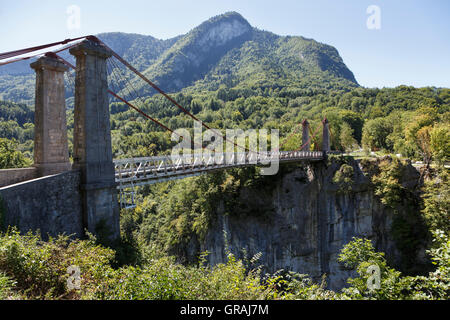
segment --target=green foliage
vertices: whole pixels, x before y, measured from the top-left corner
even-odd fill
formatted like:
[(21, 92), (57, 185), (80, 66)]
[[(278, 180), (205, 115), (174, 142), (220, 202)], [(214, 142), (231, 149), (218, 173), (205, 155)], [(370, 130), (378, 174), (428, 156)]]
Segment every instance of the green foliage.
[(69, 275), (66, 271), (71, 264), (79, 267), (83, 275), (81, 285), (90, 290), (95, 290), (99, 276), (103, 276), (104, 269), (114, 257), (111, 250), (98, 246), (92, 241), (82, 241), (78, 240), (70, 242), (68, 236), (61, 236), (55, 239), (50, 238), (48, 242), (41, 241), (40, 237), (31, 233), (20, 235), (18, 231), (13, 228), (0, 236), (0, 270), (16, 282), (16, 289), (22, 296), (32, 298), (48, 298), (67, 297), (77, 293), (67, 291), (66, 284)]
[(339, 191), (346, 193), (351, 191), (354, 181), (353, 176), (354, 178), (354, 171), (353, 167), (349, 165), (344, 163), (339, 169), (335, 174), (332, 180), (335, 185), (336, 183), (339, 187)]
[(371, 150), (388, 149), (387, 140), (388, 134), (392, 133), (393, 129), (391, 125), (383, 118), (375, 118), (377, 119), (368, 120), (365, 124), (363, 130), (362, 139), (362, 143), (365, 148), (369, 148)]
[(419, 272), (427, 266), (417, 263), (417, 252), (429, 236), (424, 219), (420, 213), (419, 198), (413, 192), (402, 185), (402, 176), (406, 166), (396, 157), (385, 156), (378, 161), (377, 168), (370, 175), (372, 183), (374, 186), (374, 191), (384, 205), (394, 211), (393, 219), (390, 232), (399, 250), (402, 270), (406, 273), (411, 274)]
[[(403, 297), (402, 293), (403, 287), (401, 279), (401, 273), (389, 267), (387, 264), (383, 253), (379, 253), (375, 251), (370, 240), (367, 239), (353, 238), (353, 240), (343, 247), (337, 261), (342, 263), (348, 268), (354, 269), (358, 272), (359, 277), (347, 279), (350, 287), (342, 289), (344, 297), (352, 299), (379, 299), (383, 300), (402, 299)], [(380, 289), (371, 290), (368, 285), (368, 281), (372, 274), (368, 271), (369, 267), (376, 265), (380, 270)]]
[(443, 124), (439, 124), (431, 129), (430, 134), (430, 147), (434, 157), (440, 164), (450, 161), (450, 134), (449, 123), (445, 123)]
[(5, 138), (0, 138), (0, 169), (17, 168), (26, 167), (31, 165), (31, 161), (24, 156), (21, 152), (16, 150), (17, 142), (14, 140), (9, 140)]
[(354, 135), (354, 130), (345, 122), (341, 125), (341, 130), (339, 138), (341, 146), (343, 147), (345, 151), (351, 151), (357, 149), (358, 144), (356, 140), (353, 135)]
[(387, 157), (379, 163), (380, 173), (372, 177), (372, 181), (375, 186), (375, 194), (380, 197), (382, 203), (387, 206), (395, 209), (397, 205), (401, 203), (403, 199), (404, 191), (405, 191), (400, 182), (402, 176), (403, 170), (403, 166), (400, 160), (395, 157), (391, 158)]
[(262, 192), (269, 186), (266, 179), (258, 174), (258, 168), (246, 168), (244, 169), (232, 169), (197, 177), (189, 178), (174, 182), (168, 182), (153, 186), (143, 192), (143, 198), (134, 210), (129, 210), (122, 213), (122, 228), (130, 241), (143, 244), (145, 246), (152, 244), (156, 246), (156, 251), (175, 252), (193, 240), (202, 240), (206, 235), (211, 219), (215, 217), (217, 209), (220, 205), (224, 214), (244, 216), (253, 215), (265, 218), (268, 212), (256, 206), (242, 206), (238, 199), (242, 187), (252, 190), (258, 189)]
[(7, 276), (4, 273), (0, 272), (0, 300), (5, 300), (9, 298), (13, 295), (13, 289), (15, 285), (15, 282), (13, 281)]
[(10, 102), (4, 101), (0, 101), (0, 118), (2, 121), (13, 121), (22, 126), (26, 123), (32, 123), (34, 119), (34, 113), (27, 105), (23, 104), (17, 104)]
[(445, 168), (440, 170), (435, 178), (425, 182), (423, 189), (423, 201), (424, 203), (422, 211), (425, 220), (429, 228), (432, 230), (440, 229), (450, 235), (450, 185), (448, 169)]
[(6, 228), (5, 221), (5, 212), (3, 200), (1, 194), (0, 196), (0, 232), (4, 230)]
[[(202, 256), (199, 266), (184, 266), (175, 262), (174, 258), (166, 256), (150, 260), (147, 264), (140, 266), (125, 266), (118, 268), (111, 267), (114, 252), (95, 244), (95, 239), (68, 241), (67, 237), (52, 238), (47, 242), (42, 242), (39, 237), (31, 233), (20, 235), (15, 229), (0, 235), (0, 299), (8, 298), (47, 299), (102, 299), (111, 300), (150, 299), (155, 300), (172, 299), (212, 299), (216, 300), (273, 299), (326, 299), (335, 297), (335, 293), (323, 289), (323, 285), (314, 285), (309, 278), (291, 272), (287, 276), (271, 275), (260, 276), (260, 268), (248, 270), (241, 260), (237, 260), (232, 254), (228, 254), (228, 261), (213, 267), (204, 265), (206, 255)], [(69, 290), (66, 284), (69, 277), (67, 267), (72, 265), (80, 267), (80, 289)]]
[[(442, 232), (436, 232), (434, 241), (438, 242), (438, 247), (429, 251), (435, 264), (438, 268), (427, 277), (423, 276), (410, 277), (412, 276), (404, 276), (399, 272), (388, 266), (383, 253), (379, 253), (375, 251), (370, 240), (355, 238), (342, 249), (338, 261), (342, 263), (348, 268), (356, 269), (359, 275), (358, 277), (347, 279), (350, 287), (342, 289), (342, 298), (347, 299), (367, 299), (386, 300), (409, 299), (448, 299), (449, 295), (450, 282), (449, 271), (450, 243), (447, 236)], [(372, 281), (373, 274), (368, 272), (369, 268), (374, 265), (379, 267), (380, 271), (380, 287), (372, 290), (367, 283)]]
[[(176, 263), (174, 258), (165, 256), (151, 259), (141, 265), (129, 265), (116, 268), (112, 266), (114, 251), (95, 244), (95, 239), (70, 241), (67, 237), (50, 238), (49, 242), (42, 242), (39, 237), (31, 233), (20, 235), (16, 230), (10, 230), (6, 233), (0, 235), (0, 299), (104, 299), (108, 300), (153, 299), (157, 300), (170, 299), (197, 300), (210, 299), (214, 300), (305, 299), (449, 299), (450, 241), (443, 231), (434, 232), (435, 245), (429, 252), (437, 269), (426, 276), (405, 277), (387, 265), (384, 254), (376, 252), (369, 240), (355, 238), (343, 248), (338, 259), (348, 269), (356, 269), (359, 276), (348, 280), (350, 287), (336, 293), (325, 289), (326, 283), (316, 284), (306, 275), (280, 270), (274, 274), (261, 275), (261, 267), (249, 269), (242, 260), (237, 260), (234, 255), (228, 252), (228, 261), (211, 267), (205, 265), (207, 253), (201, 255), (198, 266), (187, 266)], [(79, 266), (81, 273), (80, 288), (69, 290), (67, 283), (69, 276), (67, 266)], [(380, 289), (370, 290), (367, 285), (370, 275), (367, 271), (371, 265), (377, 265), (380, 269)], [(259, 257), (251, 258), (251, 263), (255, 263)]]

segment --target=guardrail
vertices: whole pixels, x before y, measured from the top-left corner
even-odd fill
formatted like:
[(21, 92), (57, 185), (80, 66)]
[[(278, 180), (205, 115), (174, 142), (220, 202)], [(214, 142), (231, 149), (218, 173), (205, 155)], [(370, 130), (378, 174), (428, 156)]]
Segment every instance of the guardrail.
[(267, 165), (274, 161), (282, 162), (304, 160), (323, 160), (323, 152), (319, 151), (298, 151), (294, 152), (282, 151), (280, 152), (257, 152), (209, 154), (200, 154), (173, 156), (162, 156), (135, 158), (114, 160), (116, 181), (118, 184), (117, 188), (122, 189), (127, 187), (160, 182), (167, 180), (176, 176), (179, 178), (186, 176), (213, 170), (253, 165)]
[(300, 161), (304, 160), (313, 161), (323, 160), (323, 151), (279, 151), (277, 152), (257, 152), (223, 153), (217, 154), (209, 153), (172, 156), (164, 156), (146, 157), (114, 160), (115, 168), (115, 178), (117, 183), (117, 187), (120, 191), (120, 202), (122, 207), (134, 207), (134, 187), (200, 175), (216, 170), (254, 165), (266, 166), (275, 161), (281, 162)]

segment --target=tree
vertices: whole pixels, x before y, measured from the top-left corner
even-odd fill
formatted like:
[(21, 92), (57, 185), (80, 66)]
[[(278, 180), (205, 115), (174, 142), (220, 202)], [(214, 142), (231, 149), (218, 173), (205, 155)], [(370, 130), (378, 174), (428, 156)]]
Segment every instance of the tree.
[(347, 123), (353, 131), (353, 136), (357, 141), (358, 143), (361, 142), (362, 136), (362, 131), (364, 123), (364, 121), (360, 114), (357, 113), (349, 110), (342, 110), (338, 113), (343, 122)]
[[(429, 130), (437, 120), (438, 116), (436, 108), (427, 107), (423, 107), (416, 110), (415, 115), (411, 120), (405, 127), (405, 144), (408, 157), (418, 157), (419, 155), (423, 157), (425, 161), (430, 161), (427, 157), (431, 158), (431, 153), (429, 149), (430, 138), (429, 137)], [(421, 148), (425, 147), (425, 151)], [(422, 129), (427, 128), (429, 129)]]
[(387, 140), (388, 135), (394, 130), (391, 124), (383, 118), (375, 118), (377, 119), (368, 120), (365, 124), (363, 128), (362, 141), (363, 146), (371, 150), (388, 149)]
[(444, 231), (448, 234), (450, 234), (450, 179), (449, 174), (445, 168), (439, 171), (439, 173), (435, 179), (425, 182), (423, 189), (424, 193), (423, 197), (424, 205), (422, 212), (425, 220), (430, 229), (434, 230), (439, 229)]
[(17, 168), (26, 167), (31, 165), (31, 161), (24, 156), (21, 152), (16, 150), (17, 146), (17, 143), (15, 139), (11, 140), (4, 138), (0, 138), (0, 169)]
[(448, 123), (445, 124), (434, 126), (430, 132), (430, 148), (432, 153), (435, 160), (442, 164), (450, 159), (450, 131)]
[(352, 186), (354, 182), (354, 171), (353, 167), (347, 164), (342, 164), (340, 168), (335, 174), (332, 180), (335, 185), (336, 183), (339, 187), (339, 191), (344, 193), (349, 192), (352, 190)]
[(353, 151), (358, 144), (356, 140), (353, 135), (354, 130), (350, 127), (350, 125), (345, 122), (341, 125), (340, 135), (339, 138), (341, 146), (348, 152), (348, 151)]
[[(344, 246), (338, 258), (339, 262), (349, 269), (355, 269), (360, 276), (348, 279), (349, 287), (342, 290), (342, 298), (353, 299), (373, 299), (382, 300), (405, 299), (440, 299), (449, 300), (450, 274), (450, 238), (441, 230), (432, 231), (435, 244), (435, 247), (426, 251), (431, 257), (433, 264), (437, 266), (436, 270), (428, 274), (428, 276), (404, 276), (398, 271), (389, 267), (383, 253), (376, 252), (370, 240), (358, 238), (353, 238), (351, 242)], [(374, 279), (378, 285), (376, 288), (370, 285)], [(379, 272), (374, 273), (370, 272), (377, 269)]]
[(417, 143), (419, 148), (419, 152), (422, 156), (424, 164), (428, 167), (430, 165), (432, 157), (431, 145), (431, 141), (430, 134), (431, 128), (430, 126), (426, 126), (420, 129), (419, 129), (416, 135)]

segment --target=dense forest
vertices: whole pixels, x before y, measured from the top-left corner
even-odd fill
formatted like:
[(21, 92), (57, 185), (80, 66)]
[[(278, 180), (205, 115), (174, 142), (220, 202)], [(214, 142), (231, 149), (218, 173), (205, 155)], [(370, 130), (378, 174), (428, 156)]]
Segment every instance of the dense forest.
[[(373, 89), (360, 88), (314, 92), (300, 89), (252, 89), (244, 87), (228, 88), (224, 86), (215, 91), (195, 91), (195, 87), (173, 95), (176, 100), (210, 127), (221, 129), (230, 128), (252, 129), (275, 128), (280, 130), (280, 138), (284, 150), (295, 150), (301, 146), (301, 135), (298, 128), (303, 119), (308, 119), (314, 131), (325, 116), (330, 121), (331, 134), (332, 150), (352, 151), (361, 148), (372, 151), (400, 154), (404, 157), (419, 160), (433, 159), (448, 162), (449, 142), (450, 89), (432, 88), (417, 88), (402, 86), (395, 88)], [(122, 103), (114, 102), (111, 105), (111, 123), (114, 158), (149, 156), (169, 152), (172, 145), (170, 134)], [(33, 110), (26, 105), (0, 101), (0, 137), (16, 141), (19, 150), (31, 159), (33, 143)], [(135, 100), (134, 104), (172, 129), (193, 127), (192, 119), (184, 114), (169, 101), (159, 95)], [(72, 140), (73, 118), (73, 109), (68, 109), (69, 142)], [(320, 148), (319, 134), (313, 142), (313, 148)]]

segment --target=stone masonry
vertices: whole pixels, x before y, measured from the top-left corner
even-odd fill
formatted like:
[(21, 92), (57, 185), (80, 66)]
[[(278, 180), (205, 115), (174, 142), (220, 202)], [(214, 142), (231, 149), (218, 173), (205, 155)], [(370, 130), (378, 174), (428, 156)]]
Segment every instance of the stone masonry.
[(112, 159), (109, 106), (106, 60), (111, 56), (111, 52), (103, 46), (91, 40), (85, 40), (69, 51), (76, 57), (75, 102), (74, 117), (74, 158), (73, 169), (80, 170), (81, 178), (81, 188), (83, 208), (83, 222), (89, 232), (106, 237), (105, 241), (119, 238), (119, 212), (115, 179), (114, 165)]
[(61, 62), (54, 58), (45, 56), (30, 65), (35, 70), (36, 74), (35, 105), (35, 126), (34, 149), (34, 166), (37, 168), (39, 177), (58, 173), (70, 170), (71, 166), (69, 159), (68, 148), (66, 116), (64, 78), (64, 73), (68, 68)]
[(79, 191), (80, 177), (79, 172), (75, 171), (68, 171), (63, 173), (39, 178), (4, 187), (0, 187), (0, 229), (4, 230), (9, 226), (15, 226), (22, 232), (35, 231), (39, 230), (41, 237), (45, 240), (50, 236), (55, 237), (60, 234), (72, 235), (78, 238), (83, 236), (81, 196)]
[(322, 122), (323, 126), (323, 138), (322, 145), (323, 143), (322, 150), (325, 152), (330, 152), (331, 148), (330, 150), (331, 145), (330, 142), (329, 123), (326, 117)]
[(310, 151), (309, 131), (309, 122), (305, 119), (302, 123), (302, 141), (303, 151)]

